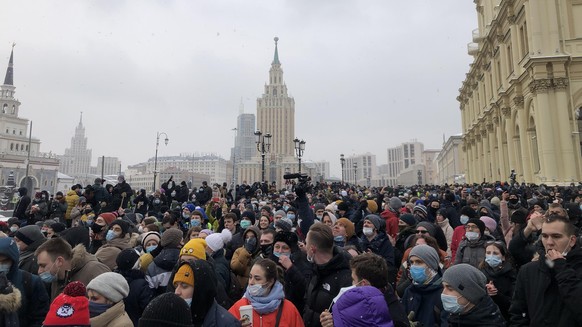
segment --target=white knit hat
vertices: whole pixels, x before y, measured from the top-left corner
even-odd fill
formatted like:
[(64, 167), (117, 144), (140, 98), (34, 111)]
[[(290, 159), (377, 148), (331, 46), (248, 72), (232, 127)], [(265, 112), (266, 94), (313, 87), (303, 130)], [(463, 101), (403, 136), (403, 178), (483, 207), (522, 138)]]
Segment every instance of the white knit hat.
[(129, 286), (125, 278), (120, 274), (113, 272), (107, 272), (97, 276), (97, 277), (90, 281), (86, 288), (89, 290), (93, 290), (97, 292), (106, 298), (115, 303), (119, 302), (128, 296), (129, 292)]
[(214, 252), (215, 252), (223, 248), (225, 244), (229, 242), (232, 238), (232, 234), (229, 230), (225, 228), (221, 233), (215, 233), (207, 236), (205, 240), (208, 247)]

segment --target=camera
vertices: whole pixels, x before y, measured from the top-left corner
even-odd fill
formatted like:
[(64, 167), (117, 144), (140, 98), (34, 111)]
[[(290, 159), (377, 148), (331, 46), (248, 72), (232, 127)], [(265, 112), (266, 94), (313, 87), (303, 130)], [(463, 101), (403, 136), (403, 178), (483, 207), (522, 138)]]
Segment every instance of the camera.
[(288, 174), (284, 174), (283, 178), (286, 180), (295, 179), (297, 179), (298, 183), (295, 187), (296, 194), (298, 190), (303, 190), (307, 192), (310, 188), (311, 187), (310, 183), (311, 179), (307, 174), (299, 173), (290, 173)]

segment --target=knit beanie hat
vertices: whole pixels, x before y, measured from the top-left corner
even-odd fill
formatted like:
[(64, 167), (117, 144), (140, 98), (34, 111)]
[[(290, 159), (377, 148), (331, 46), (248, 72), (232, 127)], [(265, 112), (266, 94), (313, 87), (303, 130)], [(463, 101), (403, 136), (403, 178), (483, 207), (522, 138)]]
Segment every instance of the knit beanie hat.
[(399, 210), (402, 206), (403, 205), (401, 200), (397, 197), (391, 197), (389, 201), (389, 205), (392, 209), (397, 210)]
[(183, 238), (183, 234), (181, 230), (174, 228), (170, 228), (165, 231), (162, 235), (161, 240), (161, 245), (164, 247), (173, 248), (177, 248), (182, 240)]
[(194, 287), (194, 273), (192, 269), (192, 268), (188, 262), (184, 262), (179, 268), (176, 273), (173, 280), (173, 284), (180, 283), (184, 283), (186, 284)]
[(342, 201), (338, 203), (337, 207), (338, 211), (347, 211), (349, 210), (349, 206), (346, 202)]
[(381, 218), (376, 215), (370, 214), (365, 217), (364, 220), (368, 220), (374, 225), (375, 229), (379, 232), (381, 229)]
[(378, 209), (378, 206), (376, 201), (371, 200), (367, 200), (367, 207), (371, 214), (372, 213), (376, 213)]
[(516, 223), (523, 224), (527, 221), (526, 220), (528, 213), (526, 209), (522, 208), (516, 210), (511, 214), (510, 221)]
[(113, 226), (117, 225), (121, 228), (122, 232), (120, 236), (122, 239), (128, 233), (129, 229), (129, 223), (121, 219), (115, 219), (112, 223), (108, 224), (110, 230), (112, 227)]
[(151, 240), (156, 240), (158, 244), (161, 242), (161, 237), (159, 233), (155, 231), (152, 231), (145, 233), (143, 236), (141, 244), (143, 249), (145, 249), (147, 243)]
[(49, 225), (49, 228), (54, 229), (52, 230), (56, 233), (59, 233), (65, 230), (66, 229), (66, 225), (62, 223), (58, 222), (56, 222)]
[(483, 235), (484, 235), (485, 227), (486, 229), (484, 222), (479, 219), (475, 218), (471, 218), (473, 219), (469, 219), (469, 222), (468, 220), (467, 225), (471, 223), (477, 225), (480, 231), (480, 234)]
[(140, 257), (138, 253), (132, 248), (129, 248), (122, 250), (118, 255), (116, 259), (117, 269), (120, 271), (128, 271), (132, 269), (133, 268)]
[(232, 235), (230, 231), (227, 228), (223, 229), (221, 233), (214, 233), (208, 236), (207, 236), (205, 240), (208, 247), (214, 252), (216, 252), (223, 248), (225, 244), (227, 244), (232, 239)]
[(280, 231), (290, 232), (292, 229), (293, 224), (292, 223), (290, 219), (285, 217), (280, 219), (276, 222), (275, 223), (275, 228), (279, 228), (282, 230)]
[(493, 232), (495, 231), (497, 227), (497, 223), (493, 218), (486, 216), (481, 216), (479, 219), (484, 223), (486, 228), (491, 232)]
[(214, 232), (212, 230), (208, 229), (203, 229), (199, 232), (202, 233), (203, 233), (207, 235), (207, 236), (213, 234)]
[(337, 204), (334, 202), (331, 203), (325, 207), (325, 210), (331, 212), (335, 214), (337, 211)]
[(436, 228), (437, 228), (434, 224), (424, 221), (420, 222), (419, 222), (416, 227), (424, 227), (428, 232), (430, 236), (435, 237), (436, 233)]
[(280, 242), (286, 243), (292, 251), (293, 252), (295, 252), (298, 248), (298, 237), (296, 233), (290, 232), (279, 232), (275, 235), (274, 239), (273, 244)]
[(462, 207), (459, 213), (461, 214), (459, 215), (465, 215), (469, 217), (470, 218), (474, 218), (476, 217), (476, 213), (474, 209), (473, 209), (469, 206), (466, 206)]
[(322, 203), (316, 203), (314, 206), (313, 211), (315, 212), (319, 210), (325, 210), (325, 205)]
[(399, 218), (400, 220), (410, 226), (413, 226), (417, 224), (417, 222), (413, 215), (411, 214), (402, 214)]
[(274, 215), (275, 218), (277, 216), (286, 217), (286, 212), (283, 210), (277, 210)]
[(125, 278), (121, 274), (113, 272), (107, 272), (99, 275), (90, 281), (87, 286), (87, 290), (93, 290), (97, 292), (106, 298), (115, 303), (119, 302), (128, 296), (129, 292), (129, 286)]
[(40, 228), (36, 225), (28, 225), (18, 229), (14, 235), (16, 237), (27, 245), (29, 245), (40, 239), (45, 239), (45, 237), (42, 233)]
[(189, 204), (184, 205), (183, 209), (184, 208), (187, 209), (190, 213), (194, 212), (196, 208), (194, 205), (189, 203)]
[(106, 221), (107, 225), (110, 225), (113, 221), (117, 219), (117, 215), (113, 213), (109, 212), (110, 213), (102, 213), (98, 216), (101, 217)]
[(241, 213), (241, 220), (246, 219), (250, 220), (251, 221), (251, 225), (254, 225), (255, 223), (256, 217), (253, 211), (245, 210), (245, 211)]
[(413, 247), (409, 254), (409, 258), (415, 256), (419, 258), (432, 269), (436, 271), (439, 269), (439, 256), (436, 250), (430, 246), (425, 244), (421, 244)]
[(53, 301), (43, 323), (43, 326), (87, 326), (87, 327), (91, 326), (89, 310), (89, 302), (86, 296), (86, 290), (84, 284), (78, 281), (75, 281), (70, 283), (64, 288), (63, 293), (59, 294)]
[(193, 327), (192, 318), (192, 314), (188, 305), (182, 298), (173, 293), (165, 293), (156, 297), (148, 304), (139, 320), (138, 327)]
[(350, 239), (355, 233), (355, 227), (354, 225), (349, 219), (345, 218), (341, 218), (337, 220), (337, 224), (343, 226), (346, 230), (347, 238)]
[(180, 252), (180, 256), (185, 255), (193, 256), (197, 259), (204, 260), (206, 260), (206, 254), (205, 249), (207, 244), (205, 240), (200, 238), (196, 238), (191, 240), (183, 246)]
[(490, 202), (493, 206), (494, 205), (499, 208), (500, 206), (500, 201), (499, 197), (495, 196), (496, 197), (491, 198)]
[(487, 279), (483, 273), (476, 268), (468, 264), (457, 264), (448, 268), (444, 273), (442, 281), (447, 283), (455, 290), (472, 303), (477, 304), (483, 297), (487, 295), (486, 288)]

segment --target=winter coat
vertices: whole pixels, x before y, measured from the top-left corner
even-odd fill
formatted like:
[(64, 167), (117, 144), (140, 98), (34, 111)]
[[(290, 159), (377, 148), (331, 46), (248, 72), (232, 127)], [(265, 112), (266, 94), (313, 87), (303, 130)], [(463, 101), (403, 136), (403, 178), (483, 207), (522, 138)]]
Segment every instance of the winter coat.
[(116, 258), (123, 249), (131, 248), (130, 242), (131, 238), (131, 234), (127, 233), (124, 238), (115, 238), (103, 245), (96, 251), (95, 255), (98, 260), (103, 263), (107, 266), (112, 270), (117, 268)]
[[(38, 201), (34, 198), (33, 200), (29, 205), (27, 208), (25, 213), (27, 217), (27, 224), (30, 225), (34, 224), (37, 222), (45, 220), (48, 214), (48, 206), (46, 202), (47, 201), (42, 200)], [(33, 213), (32, 208), (34, 206), (37, 205), (39, 209), (34, 211)]]
[(409, 321), (406, 313), (398, 297), (395, 293), (393, 288), (389, 285), (381, 289), (383, 293), (385, 301), (387, 305), (395, 327), (409, 327)]
[(536, 251), (536, 247), (535, 244), (538, 239), (539, 232), (535, 232), (531, 233), (529, 237), (525, 237), (524, 231), (525, 227), (525, 223), (524, 226), (518, 230), (514, 230), (513, 237), (508, 246), (508, 250), (512, 257), (517, 267), (521, 267), (531, 261)]
[[(310, 325), (305, 325), (298, 311), (291, 301), (284, 300), (284, 302), (279, 325), (281, 327), (299, 327), (308, 326)], [(279, 309), (278, 309), (270, 313), (262, 315), (253, 310), (253, 327), (268, 327), (275, 326), (276, 318)], [(240, 313), (240, 306), (251, 305), (250, 301), (248, 299), (243, 297), (238, 301), (228, 310), (239, 322), (241, 318)], [(319, 324), (319, 316), (317, 321)]]
[(72, 253), (71, 266), (71, 270), (66, 272), (65, 279), (61, 281), (57, 279), (51, 283), (51, 301), (61, 293), (66, 285), (72, 281), (79, 281), (86, 285), (94, 278), (103, 273), (111, 271), (106, 265), (98, 261), (96, 257), (86, 251), (84, 245), (80, 244), (73, 248)]
[(566, 259), (554, 260), (554, 268), (549, 268), (545, 261), (545, 255), (540, 256), (539, 261), (534, 261), (522, 266), (518, 274), (514, 293), (509, 311), (511, 326), (582, 326), (582, 312), (579, 307), (582, 299), (582, 250), (578, 244), (567, 254)]
[(18, 311), (21, 306), (21, 294), (19, 288), (12, 287), (12, 291), (7, 294), (0, 294), (0, 327), (18, 327), (19, 325)]
[(314, 265), (312, 278), (307, 282), (307, 286), (305, 294), (305, 303), (303, 313), (303, 320), (306, 326), (317, 327), (321, 326), (319, 318), (321, 313), (330, 307), (333, 299), (339, 292), (342, 287), (346, 287), (352, 285), (351, 270), (349, 265), (350, 255), (338, 247), (334, 247), (332, 260), (322, 265)]
[(47, 204), (49, 205), (48, 210), (50, 219), (60, 219), (62, 223), (63, 222), (65, 221), (65, 216), (67, 209), (68, 206), (65, 200), (61, 202), (55, 199), (51, 203)]
[(67, 208), (65, 216), (65, 219), (70, 219), (71, 212), (74, 207), (76, 207), (79, 201), (79, 197), (76, 191), (72, 190), (68, 191), (66, 196), (65, 199), (67, 204)]
[(383, 294), (376, 288), (372, 286), (364, 286), (354, 288), (344, 293), (332, 307), (332, 314), (335, 327), (363, 327), (367, 326), (388, 327), (393, 327), (394, 324), (385, 302)]
[(456, 254), (454, 264), (465, 263), (472, 265), (474, 267), (478, 268), (480, 264), (484, 261), (485, 257), (485, 244), (489, 241), (495, 240), (493, 238), (487, 235), (482, 235), (480, 239), (475, 241), (471, 242), (466, 239), (460, 242), (459, 248)]
[(232, 314), (220, 305), (214, 300), (205, 317), (202, 326), (207, 327), (214, 327), (231, 326), (235, 327), (237, 326), (241, 326), (241, 321)]
[(18, 267), (23, 270), (35, 275), (38, 275), (38, 268), (37, 259), (35, 255), (35, 252), (38, 247), (46, 241), (44, 237), (30, 244), (20, 255)]
[[(311, 265), (307, 260), (305, 254), (297, 248), (296, 252), (292, 252), (290, 258), (293, 264), (289, 269), (284, 272), (284, 282), (285, 298), (293, 303), (299, 312), (303, 312), (304, 304), (305, 290), (307, 285), (307, 281), (310, 280), (313, 272)], [(277, 263), (279, 259), (273, 255), (269, 258)]]
[(237, 232), (233, 234), (231, 241), (226, 244), (224, 248), (225, 250), (225, 256), (226, 260), (230, 262), (233, 256), (235, 251), (239, 248), (244, 245), (244, 239), (243, 235), (244, 231), (237, 224), (236, 228)]
[(386, 226), (386, 233), (395, 239), (396, 239), (397, 236), (399, 231), (398, 222), (399, 224), (399, 217), (398, 213), (390, 209), (388, 209), (384, 211), (379, 215), (385, 220)]
[(239, 247), (234, 253), (232, 258), (230, 262), (230, 266), (232, 271), (236, 276), (239, 279), (240, 285), (248, 285), (248, 277), (250, 273), (252, 262), (260, 253), (260, 247), (259, 242), (260, 236), (260, 232), (256, 226), (251, 226), (242, 232), (243, 240), (245, 234), (252, 231), (255, 235), (257, 242), (253, 253), (249, 253), (244, 246)]
[(448, 217), (441, 222), (436, 223), (440, 228), (445, 236), (447, 245), (447, 249), (446, 251), (449, 257), (450, 255), (451, 257), (451, 244), (454, 232), (453, 228), (449, 223)]
[(511, 300), (514, 292), (516, 276), (516, 272), (510, 261), (504, 261), (498, 268), (492, 268), (486, 263), (483, 264), (481, 270), (487, 278), (487, 282), (492, 282), (498, 291), (496, 295), (491, 297), (499, 308), (502, 315), (506, 321), (509, 321), (509, 308), (511, 304)]
[[(12, 261), (12, 265), (6, 277), (20, 293), (21, 301), (17, 312), (20, 326), (40, 327), (50, 307), (50, 301), (45, 287), (39, 277), (22, 270), (18, 268), (19, 255), (18, 248), (15, 241), (10, 237), (0, 238), (0, 255), (6, 256)], [(16, 308), (6, 303), (11, 310)]]
[(145, 279), (145, 274), (139, 270), (132, 269), (128, 271), (116, 271), (119, 273), (125, 278), (129, 286), (129, 293), (127, 297), (123, 299), (126, 312), (135, 326), (138, 326), (138, 321), (147, 305), (153, 297), (153, 292), (149, 287), (148, 283)]
[(103, 313), (97, 316), (90, 319), (91, 326), (108, 327), (135, 327), (125, 310), (125, 306), (123, 301), (120, 301), (108, 309)]
[(20, 198), (19, 199), (15, 206), (12, 217), (16, 217), (21, 221), (26, 219), (27, 218), (25, 213), (27, 208), (31, 201), (31, 198), (27, 195), (26, 194), (26, 188), (20, 188), (19, 191)]
[(385, 232), (381, 230), (378, 233), (376, 237), (370, 241), (364, 234), (361, 239), (362, 247), (365, 251), (369, 250), (385, 259), (389, 267), (395, 267), (394, 258), (394, 249), (388, 237)]
[(154, 296), (164, 293), (168, 284), (171, 283), (170, 277), (172, 276), (172, 270), (179, 260), (180, 253), (180, 249), (176, 248), (164, 248), (154, 259), (152, 263), (148, 267), (145, 278), (148, 283), (150, 288), (154, 291)]
[(229, 262), (225, 259), (224, 255), (224, 251), (225, 250), (221, 249), (216, 252), (214, 252), (211, 256), (214, 261), (214, 268), (217, 274), (217, 278), (219, 283), (223, 285), (225, 290), (228, 290), (230, 287), (230, 267)]
[(451, 253), (451, 262), (455, 262), (457, 252), (460, 244), (463, 240), (465, 238), (465, 234), (466, 230), (464, 225), (462, 225), (455, 228), (454, 227), (453, 235), (451, 241), (451, 247), (450, 245)]
[(429, 284), (423, 285), (412, 283), (404, 292), (401, 301), (407, 314), (414, 311), (414, 316), (411, 321), (417, 321), (422, 323), (422, 326), (428, 327), (433, 326), (446, 326), (447, 316), (444, 311), (441, 300), (441, 294), (443, 289), (441, 276), (437, 274)]
[[(448, 314), (448, 327), (470, 327), (474, 326), (491, 327), (505, 327), (506, 323), (501, 315), (498, 307), (489, 296), (484, 296), (479, 303), (476, 303), (474, 307), (466, 313), (460, 314)], [(539, 325), (531, 325), (535, 327)]]

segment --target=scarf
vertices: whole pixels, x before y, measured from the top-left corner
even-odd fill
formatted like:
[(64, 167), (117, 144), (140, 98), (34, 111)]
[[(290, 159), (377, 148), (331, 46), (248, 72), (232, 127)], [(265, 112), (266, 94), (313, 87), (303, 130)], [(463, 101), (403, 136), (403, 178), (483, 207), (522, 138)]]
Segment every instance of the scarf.
[(248, 299), (251, 304), (253, 308), (258, 314), (262, 315), (270, 313), (275, 311), (279, 307), (281, 302), (285, 297), (283, 289), (283, 285), (277, 281), (273, 286), (270, 293), (268, 295), (260, 297), (254, 297), (250, 295), (247, 288), (243, 297)]

